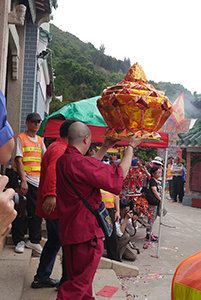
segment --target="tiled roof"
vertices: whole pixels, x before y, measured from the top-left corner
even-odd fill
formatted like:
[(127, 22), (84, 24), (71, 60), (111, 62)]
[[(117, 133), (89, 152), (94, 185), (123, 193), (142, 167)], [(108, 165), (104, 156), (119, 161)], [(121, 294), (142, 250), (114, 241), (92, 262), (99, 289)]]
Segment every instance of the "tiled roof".
[(178, 136), (180, 139), (176, 142), (178, 146), (183, 147), (200, 147), (201, 145), (201, 120), (198, 124), (198, 128), (192, 130), (187, 133), (179, 133)]

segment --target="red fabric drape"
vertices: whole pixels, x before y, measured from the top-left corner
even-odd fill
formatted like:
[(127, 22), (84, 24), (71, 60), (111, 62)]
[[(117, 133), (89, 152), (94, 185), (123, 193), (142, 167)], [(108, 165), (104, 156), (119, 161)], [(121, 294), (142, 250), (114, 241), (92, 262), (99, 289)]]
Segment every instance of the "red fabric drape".
[[(59, 133), (59, 129), (64, 120), (56, 119), (51, 118), (53, 119), (48, 119), (47, 123), (46, 124), (45, 129), (43, 133), (43, 137), (49, 137), (56, 138), (60, 136)], [(104, 139), (101, 137), (105, 135), (107, 129), (106, 127), (90, 125), (87, 124), (91, 131), (92, 137), (92, 141), (94, 142), (98, 142), (103, 143)], [(160, 132), (162, 142), (150, 142), (142, 143), (138, 146), (141, 147), (160, 148), (168, 148), (168, 133), (164, 133)], [(127, 145), (129, 141), (121, 141), (117, 143), (120, 145)]]

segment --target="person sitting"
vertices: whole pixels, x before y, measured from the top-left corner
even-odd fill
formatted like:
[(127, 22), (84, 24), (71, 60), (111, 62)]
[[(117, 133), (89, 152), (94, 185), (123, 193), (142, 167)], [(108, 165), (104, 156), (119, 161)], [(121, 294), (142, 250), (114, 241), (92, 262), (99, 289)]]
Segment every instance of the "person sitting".
[(116, 231), (118, 239), (119, 250), (121, 260), (123, 256), (123, 258), (128, 260), (133, 261), (136, 259), (136, 254), (130, 242), (130, 236), (126, 229), (133, 231), (137, 229), (137, 226), (136, 221), (138, 217), (136, 217), (138, 216), (133, 214), (132, 209), (131, 211), (129, 203), (126, 199), (122, 199), (121, 201), (120, 199), (120, 218), (119, 222), (116, 222)]
[(119, 252), (118, 243), (116, 232), (116, 228), (115, 223), (119, 221), (120, 217), (119, 200), (119, 196), (117, 196), (109, 192), (105, 191), (101, 189), (100, 192), (101, 190), (102, 201), (104, 202), (105, 206), (107, 209), (111, 219), (113, 226), (113, 231), (110, 237), (109, 238), (106, 234), (105, 239), (105, 245), (107, 252), (107, 258), (118, 261), (121, 261)]

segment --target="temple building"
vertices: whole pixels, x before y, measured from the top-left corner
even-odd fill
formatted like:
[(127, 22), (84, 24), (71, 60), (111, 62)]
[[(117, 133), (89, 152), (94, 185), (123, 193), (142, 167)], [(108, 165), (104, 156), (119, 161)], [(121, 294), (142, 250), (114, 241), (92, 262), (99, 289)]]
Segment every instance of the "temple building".
[(192, 130), (187, 133), (178, 133), (179, 139), (176, 144), (182, 148), (186, 148), (186, 180), (185, 195), (183, 199), (183, 204), (195, 207), (201, 207), (201, 121), (199, 121), (197, 128)]
[(54, 94), (54, 86), (51, 49), (46, 48), (52, 37), (49, 31), (49, 25), (52, 9), (57, 7), (57, 0), (0, 0), (0, 6), (0, 87), (7, 100), (7, 106), (8, 120), (12, 127), (15, 135), (16, 135), (26, 130), (25, 122), (27, 114), (34, 111), (39, 113), (42, 119), (49, 114), (49, 105)]

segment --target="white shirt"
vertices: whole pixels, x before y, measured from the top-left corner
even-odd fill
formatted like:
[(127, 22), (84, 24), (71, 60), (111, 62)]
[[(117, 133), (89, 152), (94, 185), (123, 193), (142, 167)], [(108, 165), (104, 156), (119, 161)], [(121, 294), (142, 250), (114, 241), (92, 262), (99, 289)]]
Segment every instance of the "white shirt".
[[(123, 234), (120, 228), (124, 220), (124, 218), (122, 219), (118, 222), (115, 223), (116, 227), (116, 233), (118, 237), (124, 236), (123, 235)], [(128, 219), (126, 226), (127, 229), (133, 231), (134, 229), (132, 222), (132, 219), (130, 219), (132, 218)], [(134, 228), (136, 229), (139, 227), (137, 226)]]
[(173, 176), (179, 177), (177, 176), (182, 176), (182, 173), (178, 174), (173, 173), (176, 171), (180, 171), (183, 170), (183, 166), (180, 162), (178, 165), (175, 163), (171, 166), (171, 171), (173, 174)]

